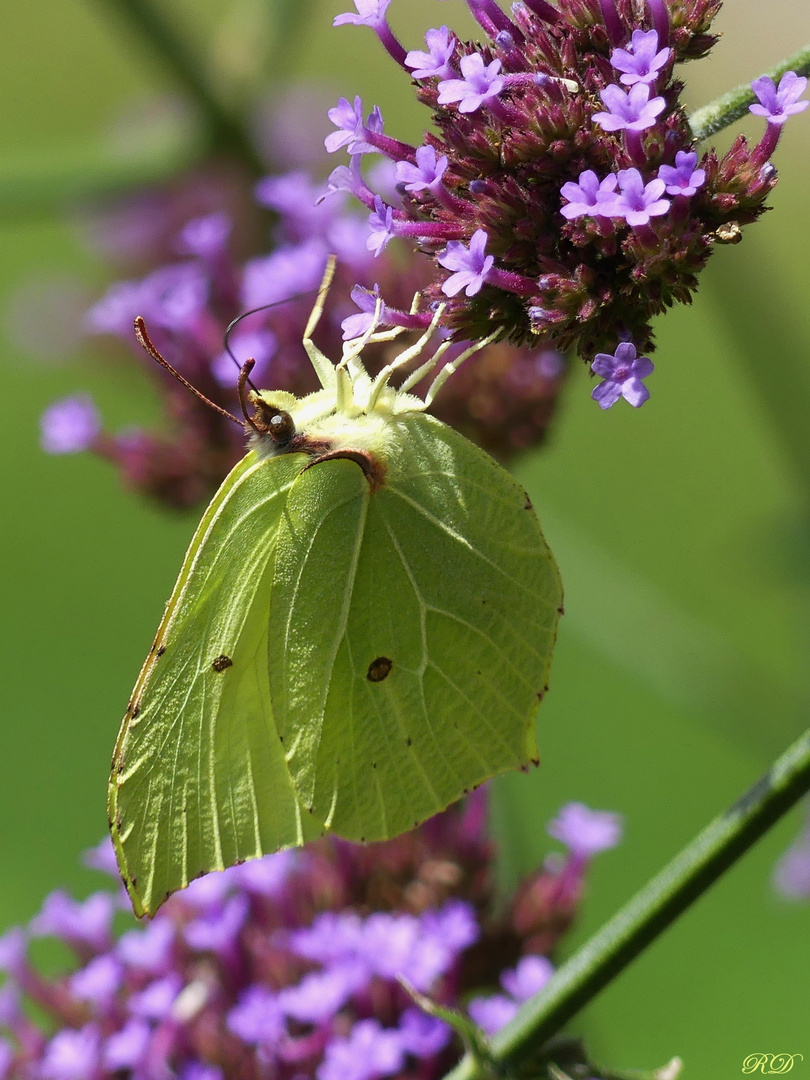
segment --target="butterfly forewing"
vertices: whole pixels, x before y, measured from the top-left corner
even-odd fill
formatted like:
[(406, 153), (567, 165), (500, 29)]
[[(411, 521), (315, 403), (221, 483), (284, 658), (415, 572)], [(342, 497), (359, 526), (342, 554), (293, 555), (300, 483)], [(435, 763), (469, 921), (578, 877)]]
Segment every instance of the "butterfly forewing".
[(194, 537), (151, 652), (142, 671), (116, 746), (110, 785), (111, 826), (121, 869), (137, 912), (153, 913), (166, 896), (202, 873), (304, 841), (323, 830), (310, 814), (303, 816), (289, 777), (274, 720), (267, 675), (269, 599), (279, 524), (292, 483), (306, 460), (297, 455), (260, 460), (251, 452), (230, 474), (213, 500)]

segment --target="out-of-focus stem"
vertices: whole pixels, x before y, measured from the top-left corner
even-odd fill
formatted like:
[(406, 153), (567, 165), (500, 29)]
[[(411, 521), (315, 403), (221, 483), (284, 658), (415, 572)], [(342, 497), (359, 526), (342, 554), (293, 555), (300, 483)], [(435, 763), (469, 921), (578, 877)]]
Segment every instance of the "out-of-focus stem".
[(184, 87), (197, 105), (207, 129), (212, 147), (226, 149), (234, 153), (258, 176), (267, 170), (252, 144), (243, 121), (222, 99), (213, 83), (206, 76), (202, 66), (161, 12), (154, 0), (101, 0), (109, 9), (119, 11), (140, 34), (148, 46), (162, 58), (179, 83)]
[[(810, 789), (810, 731), (804, 733), (773, 765), (769, 771), (729, 809), (713, 821), (556, 973), (548, 985), (523, 1006), (515, 1018), (491, 1040), (491, 1065), (497, 1070), (517, 1064), (553, 1036), (686, 910)], [(487, 1080), (489, 1074), (483, 1065), (467, 1055), (444, 1080)]]

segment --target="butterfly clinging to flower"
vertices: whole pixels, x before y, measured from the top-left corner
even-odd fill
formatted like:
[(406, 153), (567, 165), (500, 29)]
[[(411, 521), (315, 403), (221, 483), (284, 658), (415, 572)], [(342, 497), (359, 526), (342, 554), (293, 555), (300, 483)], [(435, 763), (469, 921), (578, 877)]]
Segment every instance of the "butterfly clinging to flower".
[[(418, 363), (442, 310), (419, 342), (401, 352), (373, 379), (365, 371), (361, 353), (367, 343), (393, 339), (398, 330), (379, 330), (379, 306), (365, 335), (345, 345), (340, 362), (332, 363), (312, 341), (330, 279), (330, 263), (303, 341), (322, 388), (300, 400), (285, 391), (245, 391), (250, 363), (239, 375), (250, 448), (220, 487), (203, 516), (130, 701), (116, 744), (109, 787), (109, 821), (121, 872), (137, 914), (152, 914), (169, 894), (204, 873), (303, 842), (329, 831), (357, 842), (381, 840), (408, 830), (495, 774), (537, 761), (534, 714), (545, 689), (561, 603), (560, 578), (530, 502), (520, 485), (484, 452), (426, 412), (445, 380), (480, 344), (439, 367), (449, 341)], [(439, 369), (423, 400), (409, 391), (434, 369)], [(390, 379), (416, 363), (396, 389)], [(156, 354), (140, 321), (141, 342)]]

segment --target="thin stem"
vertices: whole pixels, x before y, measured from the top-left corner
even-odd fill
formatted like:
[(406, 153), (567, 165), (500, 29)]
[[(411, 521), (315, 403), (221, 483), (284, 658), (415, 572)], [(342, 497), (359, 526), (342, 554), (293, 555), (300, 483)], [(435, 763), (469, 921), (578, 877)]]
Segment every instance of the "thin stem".
[[(728, 92), (709, 104), (699, 109), (688, 119), (694, 136), (697, 141), (707, 139), (747, 114), (749, 106), (757, 100), (749, 84), (744, 84)], [(793, 71), (798, 75), (810, 75), (810, 43), (765, 73), (772, 78), (775, 83), (788, 71)]]
[[(717, 818), (680, 853), (563, 966), (541, 992), (527, 1002), (512, 1022), (492, 1039), (492, 1060), (496, 1065), (515, 1064), (554, 1035), (685, 911), (810, 789), (810, 730), (806, 731), (773, 765), (769, 771), (726, 812)], [(468, 1055), (447, 1075), (444, 1080), (485, 1080), (487, 1074)]]
[(152, 0), (102, 0), (108, 7), (117, 9), (141, 35), (149, 47), (160, 55), (176, 78), (185, 88), (197, 105), (208, 129), (211, 142), (215, 146), (227, 148), (239, 156), (254, 174), (262, 175), (267, 169), (255, 151), (243, 122), (222, 100), (216, 88), (206, 76), (201, 65)]

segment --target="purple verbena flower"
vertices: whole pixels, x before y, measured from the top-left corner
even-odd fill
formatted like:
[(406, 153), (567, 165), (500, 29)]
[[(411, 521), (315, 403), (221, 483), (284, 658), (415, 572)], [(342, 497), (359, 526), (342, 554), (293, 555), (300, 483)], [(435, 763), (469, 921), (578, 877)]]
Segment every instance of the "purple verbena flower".
[(428, 52), (415, 50), (408, 52), (404, 62), (406, 66), (413, 69), (412, 74), (415, 79), (423, 79), (432, 77), (449, 78), (453, 75), (453, 70), (449, 62), (454, 52), (457, 40), (446, 25), (436, 29), (429, 29), (425, 34)]
[(100, 433), (101, 427), (99, 415), (90, 395), (76, 395), (51, 404), (43, 413), (40, 421), (41, 445), (45, 452), (55, 455), (80, 452), (91, 448)]
[(630, 86), (640, 83), (653, 84), (656, 80), (660, 71), (666, 64), (672, 55), (672, 49), (668, 47), (658, 50), (659, 39), (656, 30), (646, 31), (634, 30), (628, 49), (615, 48), (611, 54), (610, 61), (613, 68), (623, 73), (619, 80), (625, 85)]
[(102, 1051), (101, 1031), (96, 1024), (90, 1023), (79, 1029), (66, 1028), (60, 1031), (50, 1040), (44, 1052), (38, 1075), (43, 1080), (93, 1080), (98, 1074)]
[(94, 958), (84, 967), (70, 977), (69, 984), (72, 993), (81, 1000), (90, 1002), (99, 1007), (113, 1003), (116, 992), (123, 983), (124, 967), (114, 955), (102, 954)]
[(596, 173), (591, 170), (581, 172), (577, 183), (567, 182), (561, 187), (561, 195), (569, 201), (561, 209), (562, 215), (570, 220), (583, 216), (610, 216), (618, 180), (616, 174), (610, 173), (601, 182)]
[(554, 974), (554, 966), (547, 957), (538, 955), (528, 955), (521, 959), (515, 969), (503, 972), (500, 980), (503, 987), (515, 1000), (522, 1003), (527, 1000), (544, 987)]
[(670, 208), (669, 200), (662, 198), (665, 188), (665, 180), (657, 178), (645, 184), (640, 172), (634, 168), (618, 171), (619, 192), (610, 205), (610, 216), (623, 218), (630, 226), (635, 227), (648, 225), (652, 217), (666, 214)]
[[(351, 297), (361, 312), (347, 317), (341, 323), (344, 341), (352, 340), (361, 337), (368, 330), (372, 323), (379, 298), (379, 285), (375, 283), (373, 289), (367, 289), (355, 284), (351, 293)], [(386, 311), (383, 303), (380, 307), (380, 321), (384, 323)]]
[(441, 183), (442, 177), (447, 167), (448, 159), (444, 155), (437, 157), (435, 150), (431, 145), (420, 146), (416, 151), (416, 164), (401, 162), (396, 162), (396, 180), (404, 185), (405, 190), (413, 192), (436, 189)]
[(468, 1005), (468, 1013), (472, 1020), (488, 1035), (495, 1034), (514, 1018), (518, 1010), (518, 1003), (505, 995), (498, 994), (485, 997), (478, 997), (471, 999)]
[(502, 64), (500, 60), (492, 60), (488, 65), (478, 52), (461, 57), (460, 68), (463, 78), (444, 80), (438, 84), (438, 103), (444, 105), (457, 103), (459, 112), (466, 114), (475, 112), (487, 101), (498, 96), (505, 85), (503, 77), (499, 76)]
[[(548, 834), (560, 841), (575, 855), (587, 858), (617, 845), (623, 832), (621, 817), (615, 813), (592, 810), (580, 802), (571, 802), (562, 807), (558, 815), (547, 827)], [(644, 378), (652, 372), (652, 363), (645, 358), (636, 358), (636, 349), (631, 343), (623, 343), (618, 346), (615, 357), (607, 357), (596, 373), (607, 379), (628, 380), (630, 369), (637, 363), (640, 369), (632, 374), (639, 378)], [(614, 401), (621, 395), (619, 390)]]
[(376, 152), (376, 148), (367, 141), (367, 134), (372, 133), (382, 134), (383, 130), (383, 119), (379, 107), (375, 106), (369, 116), (364, 121), (361, 97), (356, 96), (353, 105), (345, 98), (340, 98), (337, 106), (328, 111), (329, 118), (338, 130), (329, 134), (324, 141), (325, 149), (331, 153), (345, 146), (350, 154)]
[(368, 1019), (357, 1022), (348, 1038), (335, 1038), (328, 1044), (324, 1058), (316, 1073), (317, 1080), (375, 1080), (380, 1077), (389, 1076), (402, 1068), (404, 1053), (398, 1032), (384, 1029), (376, 1019)]
[(286, 1031), (285, 1017), (277, 994), (261, 984), (254, 984), (246, 989), (241, 995), (237, 1003), (229, 1012), (227, 1018), (228, 1029), (249, 1045), (258, 1045), (265, 1042), (273, 1043), (279, 1040)]
[(356, 13), (347, 13), (336, 16), (333, 21), (333, 26), (338, 26), (346, 24), (365, 25), (375, 28), (385, 21), (386, 12), (391, 0), (353, 0), (356, 9)]
[(452, 1033), (448, 1025), (440, 1019), (428, 1015), (416, 1008), (406, 1008), (401, 1017), (398, 1031), (400, 1044), (405, 1052), (419, 1058), (428, 1058), (440, 1052), (450, 1041)]
[(466, 296), (472, 296), (479, 292), (485, 283), (486, 276), (494, 264), (494, 256), (485, 254), (488, 237), (484, 230), (480, 229), (475, 231), (467, 248), (462, 241), (449, 241), (442, 255), (437, 258), (440, 265), (454, 272), (443, 282), (442, 291), (448, 296), (453, 297), (464, 288)]
[(36, 937), (52, 936), (60, 938), (82, 953), (87, 948), (103, 951), (112, 944), (111, 930), (115, 904), (114, 896), (107, 892), (96, 892), (82, 902), (77, 902), (60, 889), (47, 896), (40, 913), (30, 922), (31, 934)]
[(680, 151), (675, 155), (675, 166), (663, 165), (658, 169), (658, 178), (666, 184), (666, 192), (671, 195), (693, 196), (699, 188), (704, 185), (706, 178), (706, 170), (696, 168), (698, 156), (696, 152)]
[(153, 1028), (147, 1021), (137, 1018), (127, 1020), (124, 1025), (107, 1039), (104, 1048), (104, 1066), (112, 1071), (131, 1070), (137, 1077), (145, 1063), (153, 1037)]
[(592, 120), (608, 132), (623, 130), (639, 132), (652, 127), (666, 106), (665, 98), (658, 96), (650, 99), (650, 86), (644, 82), (638, 82), (626, 93), (615, 85), (610, 85), (600, 92), (601, 99), (609, 111), (593, 113)]
[(204, 259), (212, 259), (222, 255), (226, 251), (227, 245), (232, 229), (232, 223), (226, 214), (219, 212), (189, 221), (178, 237), (178, 250), (181, 254), (194, 255)]
[(375, 196), (374, 210), (369, 217), (368, 221), (370, 232), (366, 241), (367, 248), (378, 257), (395, 234), (394, 221), (394, 212), (393, 208), (384, 204), (380, 196)]
[(759, 102), (748, 107), (751, 113), (764, 117), (770, 124), (783, 125), (789, 116), (804, 111), (810, 104), (810, 100), (798, 101), (808, 85), (808, 77), (800, 76), (790, 70), (783, 75), (777, 87), (769, 76), (763, 76), (753, 81), (751, 86)]

